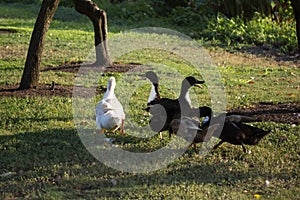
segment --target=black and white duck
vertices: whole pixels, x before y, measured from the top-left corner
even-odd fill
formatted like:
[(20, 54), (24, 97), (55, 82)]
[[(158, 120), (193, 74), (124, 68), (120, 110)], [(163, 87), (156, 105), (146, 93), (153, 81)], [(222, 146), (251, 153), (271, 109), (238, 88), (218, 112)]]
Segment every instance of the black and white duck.
[(151, 71), (146, 73), (146, 77), (150, 80), (152, 84), (152, 88), (148, 99), (147, 110), (153, 115), (150, 122), (150, 126), (153, 131), (160, 132), (165, 131), (170, 129), (170, 124), (173, 119), (177, 119), (183, 116), (189, 116), (191, 110), (191, 106), (188, 91), (192, 86), (198, 86), (204, 83), (204, 81), (200, 81), (192, 76), (187, 77), (182, 81), (180, 94), (177, 99), (161, 98), (159, 92), (159, 83), (157, 75)]
[(105, 130), (110, 130), (115, 131), (120, 128), (120, 133), (123, 134), (125, 133), (124, 128), (125, 113), (121, 104), (117, 98), (114, 92), (116, 86), (116, 82), (114, 77), (110, 77), (107, 84), (107, 89), (101, 101), (99, 101), (96, 107), (96, 123), (97, 127), (100, 131), (100, 133), (104, 133)]
[[(257, 127), (245, 123), (252, 122), (257, 122), (262, 121), (252, 116), (242, 115), (238, 115), (234, 114), (234, 115), (227, 114), (225, 117), (224, 125), (219, 136), (217, 132), (216, 132), (211, 136), (218, 137), (221, 141), (212, 148), (215, 149), (225, 142), (235, 145), (241, 145), (245, 153), (248, 151), (244, 145), (257, 145), (261, 139), (265, 136), (270, 133), (270, 131), (266, 131)], [(213, 112), (209, 107), (205, 107), (205, 113), (207, 113), (209, 119), (200, 126), (204, 131), (207, 127), (219, 125), (218, 120), (222, 115), (217, 116), (214, 121), (218, 121), (214, 124), (210, 124)], [(199, 107), (200, 113), (203, 108)]]

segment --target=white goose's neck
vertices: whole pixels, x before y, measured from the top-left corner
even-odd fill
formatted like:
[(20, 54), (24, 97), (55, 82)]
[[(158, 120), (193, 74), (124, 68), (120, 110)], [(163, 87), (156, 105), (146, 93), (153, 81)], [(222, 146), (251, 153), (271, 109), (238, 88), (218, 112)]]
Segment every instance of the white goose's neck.
[(116, 87), (115, 81), (111, 80), (110, 79), (107, 85), (107, 89), (104, 95), (104, 98), (111, 99), (109, 98), (114, 98), (115, 94), (114, 96), (115, 85)]
[(114, 88), (109, 89), (111, 90), (107, 90), (106, 94), (107, 92), (107, 98), (113, 98), (114, 96)]

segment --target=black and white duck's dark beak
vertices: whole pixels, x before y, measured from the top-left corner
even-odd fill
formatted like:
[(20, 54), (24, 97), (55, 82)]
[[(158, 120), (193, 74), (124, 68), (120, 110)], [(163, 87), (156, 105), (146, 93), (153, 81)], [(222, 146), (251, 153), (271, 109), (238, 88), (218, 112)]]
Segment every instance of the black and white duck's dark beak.
[(206, 81), (201, 81), (197, 80), (197, 81), (193, 86), (201, 88), (203, 88), (203, 86), (202, 86), (205, 82)]

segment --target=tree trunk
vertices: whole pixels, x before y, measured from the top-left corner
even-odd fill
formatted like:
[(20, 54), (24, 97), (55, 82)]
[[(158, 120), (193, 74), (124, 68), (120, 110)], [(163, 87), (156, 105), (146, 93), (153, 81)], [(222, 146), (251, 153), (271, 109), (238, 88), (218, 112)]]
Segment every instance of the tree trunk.
[(103, 10), (99, 9), (99, 8), (93, 1), (89, 0), (72, 0), (75, 7), (76, 11), (89, 17), (93, 24), (95, 37), (96, 59), (95, 65), (103, 66), (104, 65), (111, 65), (108, 52), (107, 47), (107, 21), (106, 12)]
[(59, 4), (60, 0), (43, 0), (34, 28), (32, 34), (29, 47), (25, 64), (25, 66), (20, 84), (19, 89), (24, 89), (35, 88), (38, 84), (40, 69), (41, 58), (44, 44), (47, 32), (54, 14)]
[(298, 42), (298, 53), (300, 53), (300, 0), (291, 0), (291, 4), (293, 8), (296, 21), (296, 30)]

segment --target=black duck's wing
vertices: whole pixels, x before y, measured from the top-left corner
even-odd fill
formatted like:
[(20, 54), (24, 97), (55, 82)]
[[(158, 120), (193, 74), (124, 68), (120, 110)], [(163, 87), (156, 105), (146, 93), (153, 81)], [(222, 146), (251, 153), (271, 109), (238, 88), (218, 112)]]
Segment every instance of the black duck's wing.
[(253, 116), (241, 115), (230, 115), (226, 116), (226, 121), (230, 121), (236, 123), (236, 124), (246, 122), (244, 123), (251, 122), (257, 122), (261, 121), (261, 120)]
[(260, 128), (250, 125), (246, 124), (242, 124), (240, 127), (241, 129), (245, 134), (244, 144), (253, 145), (254, 145), (258, 144), (260, 140), (268, 134), (270, 133), (270, 131), (266, 131)]

